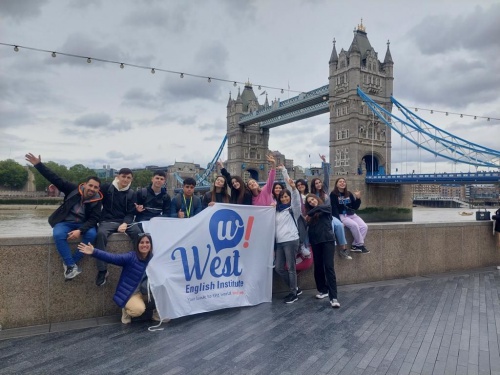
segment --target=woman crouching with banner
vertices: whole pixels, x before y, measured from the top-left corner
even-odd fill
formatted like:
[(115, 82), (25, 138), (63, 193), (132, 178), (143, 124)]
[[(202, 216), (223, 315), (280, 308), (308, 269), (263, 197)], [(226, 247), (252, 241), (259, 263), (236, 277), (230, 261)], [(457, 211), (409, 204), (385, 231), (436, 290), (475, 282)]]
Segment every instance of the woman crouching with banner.
[[(290, 289), (290, 293), (285, 297), (284, 302), (288, 304), (295, 302), (298, 298), (297, 296), (303, 292), (297, 287), (296, 260), (296, 256), (299, 246), (299, 236), (297, 223), (295, 218), (299, 218), (301, 214), (301, 201), (300, 194), (296, 188), (293, 179), (287, 181), (287, 189), (280, 191), (276, 208), (277, 212), (275, 217), (276, 229), (275, 233), (276, 245), (276, 262), (275, 269), (278, 274), (284, 281)], [(288, 270), (284, 267), (286, 262)]]
[(321, 299), (329, 297), (331, 306), (338, 309), (340, 305), (337, 299), (337, 287), (334, 266), (335, 238), (332, 227), (331, 204), (324, 204), (322, 200), (314, 194), (308, 194), (306, 197), (305, 206), (307, 213), (306, 220), (308, 223), (308, 233), (313, 252), (314, 270), (314, 276), (318, 293), (315, 298)]
[[(146, 268), (153, 256), (152, 252), (153, 248), (151, 235), (146, 233), (139, 233), (135, 251), (131, 251), (123, 254), (114, 254), (97, 249), (90, 244), (79, 243), (78, 247), (79, 251), (83, 253), (112, 264), (123, 267), (120, 277), (113, 299), (116, 304), (122, 308), (122, 316), (121, 320), (123, 324), (130, 324), (133, 317), (139, 317), (146, 311), (146, 307), (150, 308), (154, 308), (154, 301), (150, 301), (150, 295), (147, 283)], [(158, 312), (154, 309), (152, 319), (155, 321), (161, 321)], [(166, 318), (163, 322), (168, 322)], [(148, 307), (145, 303), (148, 302)]]

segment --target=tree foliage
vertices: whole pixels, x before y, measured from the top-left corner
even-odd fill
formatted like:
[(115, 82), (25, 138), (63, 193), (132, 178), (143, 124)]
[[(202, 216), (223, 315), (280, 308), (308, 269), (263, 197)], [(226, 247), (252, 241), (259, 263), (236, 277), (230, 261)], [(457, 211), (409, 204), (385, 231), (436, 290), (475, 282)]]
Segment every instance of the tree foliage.
[[(66, 180), (70, 180), (71, 181), (70, 177), (70, 173), (67, 167), (59, 164), (52, 161), (47, 161), (49, 162), (44, 162), (45, 166), (52, 170), (56, 174), (60, 177)], [(47, 180), (33, 167), (31, 169), (35, 177), (35, 186), (37, 191), (44, 191), (51, 183)]]
[(81, 164), (77, 164), (69, 168), (69, 181), (73, 182), (77, 184), (86, 181), (87, 178), (91, 176), (95, 176), (96, 172), (92, 169), (88, 168)]
[(21, 189), (26, 183), (28, 179), (28, 171), (22, 165), (11, 159), (6, 159), (8, 160), (0, 161), (0, 185), (8, 188), (17, 189)]
[(151, 183), (151, 179), (153, 176), (153, 172), (149, 170), (141, 170), (139, 171), (134, 171), (133, 176), (133, 180), (131, 186), (134, 189), (138, 187), (143, 188), (141, 187), (146, 187)]

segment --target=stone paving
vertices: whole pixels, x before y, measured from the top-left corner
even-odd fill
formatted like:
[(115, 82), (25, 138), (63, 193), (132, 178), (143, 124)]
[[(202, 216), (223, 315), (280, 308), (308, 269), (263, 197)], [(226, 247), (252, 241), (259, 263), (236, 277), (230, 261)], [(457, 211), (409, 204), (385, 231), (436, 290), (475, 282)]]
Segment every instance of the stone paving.
[[(0, 374), (281, 374), (500, 374), (499, 336), (500, 332), (500, 271), (489, 268), (476, 270), (338, 287), (341, 309), (332, 310), (327, 299), (318, 301), (313, 290), (305, 291), (296, 303), (287, 305), (282, 302), (283, 295), (275, 295), (272, 302), (253, 307), (229, 309), (177, 319), (168, 323), (163, 331), (148, 332), (149, 322), (138, 322), (125, 326), (115, 316), (97, 326), (84, 328), (89, 322), (69, 322), (64, 326), (58, 325), (57, 332), (38, 334), (36, 327), (23, 330), (8, 330), (0, 333)], [(33, 336), (13, 338), (20, 334)]]

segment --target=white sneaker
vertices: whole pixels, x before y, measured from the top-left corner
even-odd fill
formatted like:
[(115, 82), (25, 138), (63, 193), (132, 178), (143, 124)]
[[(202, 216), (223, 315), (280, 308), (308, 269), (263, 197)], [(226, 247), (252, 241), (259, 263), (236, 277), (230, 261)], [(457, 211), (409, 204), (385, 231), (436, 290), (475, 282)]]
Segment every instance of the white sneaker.
[(65, 280), (71, 280), (81, 273), (82, 271), (76, 264), (72, 266), (67, 266), (65, 273)]
[(131, 316), (127, 313), (125, 308), (122, 308), (122, 313), (121, 322), (124, 324), (130, 324), (131, 322)]
[(327, 293), (319, 293), (314, 296), (318, 299), (323, 299), (329, 296), (329, 294)]
[(305, 258), (310, 258), (311, 254), (311, 253), (308, 247), (304, 245), (301, 245), (300, 251), (301, 255)]
[(340, 308), (340, 304), (337, 299), (332, 299), (330, 302), (330, 303), (333, 309), (334, 308)]

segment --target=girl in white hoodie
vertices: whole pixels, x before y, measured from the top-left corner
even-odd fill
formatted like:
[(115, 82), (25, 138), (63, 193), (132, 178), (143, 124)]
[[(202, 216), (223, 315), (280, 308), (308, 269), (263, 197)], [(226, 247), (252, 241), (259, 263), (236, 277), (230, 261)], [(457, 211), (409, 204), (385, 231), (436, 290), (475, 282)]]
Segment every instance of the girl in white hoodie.
[[(296, 220), (301, 216), (301, 201), (300, 194), (296, 188), (293, 179), (287, 179), (287, 188), (280, 193), (276, 208), (276, 217), (275, 221), (276, 225), (276, 260), (275, 269), (278, 274), (290, 288), (290, 292), (285, 298), (284, 302), (290, 304), (296, 301), (301, 291), (297, 286), (296, 261), (296, 256), (299, 245), (299, 235)], [(285, 262), (288, 269), (285, 269)]]

